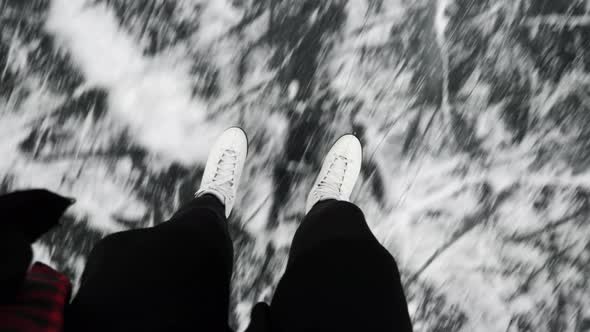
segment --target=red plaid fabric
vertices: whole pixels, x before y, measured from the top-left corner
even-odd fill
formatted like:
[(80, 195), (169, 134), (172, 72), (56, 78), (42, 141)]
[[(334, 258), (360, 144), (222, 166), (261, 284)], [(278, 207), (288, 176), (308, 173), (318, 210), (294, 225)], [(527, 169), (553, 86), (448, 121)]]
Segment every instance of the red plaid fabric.
[(64, 308), (69, 299), (71, 288), (71, 284), (67, 277), (59, 273), (50, 267), (41, 263), (35, 263), (29, 272), (23, 290), (18, 296), (12, 305), (0, 305), (0, 331), (23, 332), (54, 332), (63, 331), (64, 321)]

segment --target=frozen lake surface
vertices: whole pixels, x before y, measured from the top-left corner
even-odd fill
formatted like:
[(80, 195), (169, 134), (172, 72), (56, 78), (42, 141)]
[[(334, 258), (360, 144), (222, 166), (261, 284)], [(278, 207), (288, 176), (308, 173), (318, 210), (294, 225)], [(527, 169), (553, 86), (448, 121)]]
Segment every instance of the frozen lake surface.
[(578, 0), (322, 0), (138, 0), (0, 0), (0, 192), (41, 186), (78, 199), (63, 221), (63, 226), (44, 237), (36, 247), (38, 258), (78, 279), (92, 245), (108, 233), (161, 223), (197, 189), (211, 142), (224, 128), (238, 124), (249, 134), (250, 150), (236, 208), (229, 222), (237, 259), (233, 281), (231, 325), (241, 330), (247, 324), (252, 303), (270, 298), (285, 265), (291, 238), (303, 214), (305, 198), (326, 151), (341, 134), (354, 132), (364, 144), (364, 169), (352, 200), (364, 210), (373, 232), (398, 261), (416, 331), (590, 331), (590, 1)]

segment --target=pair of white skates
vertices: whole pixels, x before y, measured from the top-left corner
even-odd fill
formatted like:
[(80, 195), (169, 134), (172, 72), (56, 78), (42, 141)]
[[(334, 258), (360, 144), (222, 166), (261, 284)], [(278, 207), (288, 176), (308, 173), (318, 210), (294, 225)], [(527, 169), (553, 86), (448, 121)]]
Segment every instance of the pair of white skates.
[[(197, 197), (206, 194), (211, 194), (217, 197), (225, 206), (225, 216), (229, 217), (235, 201), (238, 186), (247, 154), (247, 140), (246, 135), (242, 129), (234, 127), (226, 130), (217, 140), (210, 151), (200, 187), (196, 194)], [(306, 206), (306, 214), (317, 202), (328, 199), (332, 199), (348, 201), (360, 172), (362, 156), (362, 149), (359, 141), (354, 135), (344, 135), (335, 143), (326, 156), (318, 176), (308, 196)]]

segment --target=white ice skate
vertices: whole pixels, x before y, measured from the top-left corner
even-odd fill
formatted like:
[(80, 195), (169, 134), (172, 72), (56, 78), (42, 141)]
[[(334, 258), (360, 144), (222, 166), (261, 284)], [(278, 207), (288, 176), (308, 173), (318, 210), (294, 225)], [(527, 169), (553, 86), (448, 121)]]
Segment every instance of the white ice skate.
[(228, 218), (234, 205), (237, 190), (247, 154), (247, 136), (241, 128), (233, 127), (224, 131), (214, 144), (210, 151), (199, 190), (195, 194), (196, 197), (206, 194), (211, 194), (217, 197), (225, 206), (225, 214)]
[(332, 199), (348, 201), (361, 169), (362, 155), (362, 148), (360, 142), (354, 135), (349, 134), (343, 136), (335, 143), (327, 154), (324, 160), (319, 174), (307, 198), (306, 211), (307, 214), (317, 202), (328, 199)]

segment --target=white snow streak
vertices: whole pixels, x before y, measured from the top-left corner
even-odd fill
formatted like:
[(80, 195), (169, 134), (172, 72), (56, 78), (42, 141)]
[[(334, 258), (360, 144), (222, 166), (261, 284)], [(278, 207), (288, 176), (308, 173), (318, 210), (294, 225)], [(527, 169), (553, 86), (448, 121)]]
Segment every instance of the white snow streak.
[(114, 14), (103, 5), (89, 6), (82, 0), (54, 0), (50, 10), (46, 28), (70, 53), (84, 75), (88, 85), (102, 87), (109, 91), (109, 113), (127, 126), (140, 143), (152, 151), (167, 158), (186, 163), (205, 162), (210, 144), (228, 124), (215, 123), (206, 120), (207, 108), (203, 102), (191, 96), (191, 81), (186, 63), (167, 62), (156, 58), (145, 56), (130, 34), (120, 28)]

